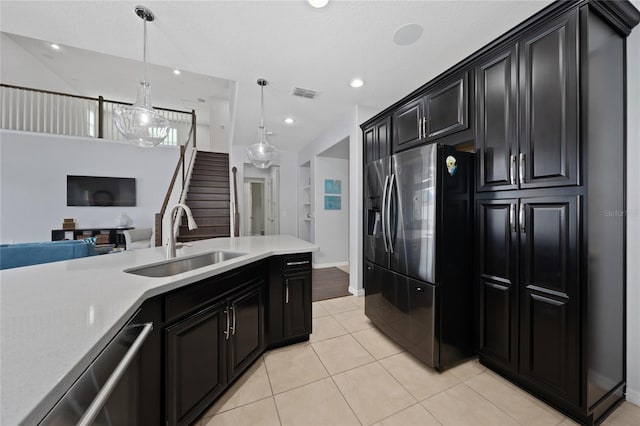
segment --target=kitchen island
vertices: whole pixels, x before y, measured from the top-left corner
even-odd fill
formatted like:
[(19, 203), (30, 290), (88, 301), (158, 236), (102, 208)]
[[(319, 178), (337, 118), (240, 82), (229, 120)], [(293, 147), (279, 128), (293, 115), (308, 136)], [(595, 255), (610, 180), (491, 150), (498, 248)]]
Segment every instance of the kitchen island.
[(151, 278), (127, 273), (124, 270), (165, 261), (165, 250), (159, 247), (0, 271), (0, 369), (1, 379), (0, 402), (0, 424), (7, 425), (38, 422), (81, 374), (142, 305), (145, 301), (207, 279), (274, 256), (311, 252), (317, 250), (316, 246), (290, 236), (223, 238), (192, 242), (192, 246), (178, 250), (178, 257), (185, 257), (214, 250), (247, 253), (232, 259), (168, 277)]

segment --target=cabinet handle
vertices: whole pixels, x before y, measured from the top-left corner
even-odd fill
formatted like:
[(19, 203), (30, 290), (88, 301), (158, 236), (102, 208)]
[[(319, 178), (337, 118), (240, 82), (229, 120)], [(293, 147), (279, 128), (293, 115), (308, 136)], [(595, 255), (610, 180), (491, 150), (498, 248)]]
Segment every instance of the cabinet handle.
[(126, 371), (129, 365), (140, 349), (146, 339), (153, 329), (153, 323), (145, 323), (142, 330), (113, 372), (109, 377), (102, 388), (96, 396), (77, 424), (84, 426), (91, 425), (102, 409), (113, 391), (118, 384), (121, 378)]
[(423, 120), (422, 128), (423, 128), (422, 132), (423, 134), (423, 138), (426, 138), (427, 136), (427, 117), (424, 117)]
[(286, 279), (285, 282), (285, 304), (288, 304), (289, 302), (289, 279)]
[(520, 206), (519, 217), (519, 222), (520, 230), (523, 234), (524, 233), (526, 232), (525, 225), (525, 217), (524, 204), (521, 204)]
[(296, 261), (288, 262), (287, 261), (286, 266), (291, 266), (307, 264), (311, 263), (309, 261), (309, 260), (306, 260), (302, 261)]
[(423, 137), (423, 118), (420, 118), (419, 121), (419, 129), (418, 127), (419, 133), (419, 139), (422, 139)]
[(516, 232), (516, 220), (515, 218), (516, 214), (515, 212), (516, 208), (515, 204), (511, 204), (510, 207), (510, 224), (511, 230), (512, 232)]
[(230, 336), (230, 328), (229, 313), (228, 309), (225, 309), (224, 312), (226, 316), (226, 329), (224, 332), (225, 336), (225, 340), (228, 340)]
[(512, 185), (516, 185), (516, 175), (515, 177), (516, 170), (515, 172), (516, 164), (516, 156), (512, 154), (510, 157), (510, 184)]
[(230, 309), (232, 313), (232, 319), (231, 334), (234, 335), (235, 335), (236, 329), (236, 310), (232, 307), (230, 307)]
[(520, 152), (519, 157), (519, 178), (520, 184), (524, 184), (525, 182), (525, 154)]

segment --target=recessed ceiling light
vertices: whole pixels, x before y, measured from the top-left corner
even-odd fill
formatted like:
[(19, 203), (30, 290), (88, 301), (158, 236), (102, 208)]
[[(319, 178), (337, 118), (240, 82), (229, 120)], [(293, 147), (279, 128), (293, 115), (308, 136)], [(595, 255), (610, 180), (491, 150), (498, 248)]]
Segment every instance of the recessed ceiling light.
[(174, 69), (173, 72), (175, 75), (180, 75), (181, 73), (181, 71), (177, 69)]
[(51, 46), (50, 47), (55, 50), (59, 50), (62, 48), (57, 44), (53, 43), (49, 45)]
[(328, 4), (329, 0), (308, 0), (308, 3), (315, 8), (322, 8), (326, 6)]
[(359, 88), (363, 86), (364, 85), (364, 81), (362, 79), (358, 78), (354, 78), (350, 83), (350, 86), (354, 88)]
[(283, 120), (284, 122), (285, 123), (290, 125), (294, 123), (296, 121), (293, 118), (289, 117), (288, 117)]
[(420, 24), (411, 23), (402, 26), (395, 31), (393, 38), (395, 44), (398, 45), (403, 46), (412, 44), (419, 40), (423, 33), (423, 28)]

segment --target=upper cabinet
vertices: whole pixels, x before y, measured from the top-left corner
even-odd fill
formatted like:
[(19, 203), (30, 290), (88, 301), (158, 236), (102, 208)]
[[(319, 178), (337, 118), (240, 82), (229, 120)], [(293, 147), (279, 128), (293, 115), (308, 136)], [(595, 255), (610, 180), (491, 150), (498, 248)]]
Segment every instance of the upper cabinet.
[(514, 44), (489, 56), (476, 67), (477, 109), (476, 151), (478, 164), (478, 191), (485, 191), (578, 185), (578, 147), (577, 95), (578, 91), (577, 50), (577, 9), (560, 18), (546, 23), (527, 33)]
[[(394, 153), (422, 144), (427, 143), (470, 129), (469, 120), (469, 72), (466, 71), (428, 89), (426, 93), (409, 101), (397, 109), (393, 114), (393, 125), (394, 129), (393, 148)], [(472, 138), (471, 132), (467, 135), (459, 135), (454, 139), (458, 141), (466, 141)]]
[(391, 135), (391, 117), (385, 117), (368, 126), (364, 130), (364, 154), (365, 164), (390, 155)]

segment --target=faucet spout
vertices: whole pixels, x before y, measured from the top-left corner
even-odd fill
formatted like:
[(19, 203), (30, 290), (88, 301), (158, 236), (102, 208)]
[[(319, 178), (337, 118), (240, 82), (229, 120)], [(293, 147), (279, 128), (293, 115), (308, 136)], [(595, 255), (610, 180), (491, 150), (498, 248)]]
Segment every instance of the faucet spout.
[[(181, 209), (187, 213), (188, 228), (191, 230), (196, 229), (197, 225), (194, 219), (191, 211), (189, 207), (182, 203), (178, 203), (171, 208), (168, 214), (169, 226), (169, 232), (167, 246), (167, 259), (174, 258), (176, 257), (176, 236), (174, 230), (174, 214), (177, 209)], [(181, 216), (181, 212), (180, 214), (175, 215), (175, 221)]]

